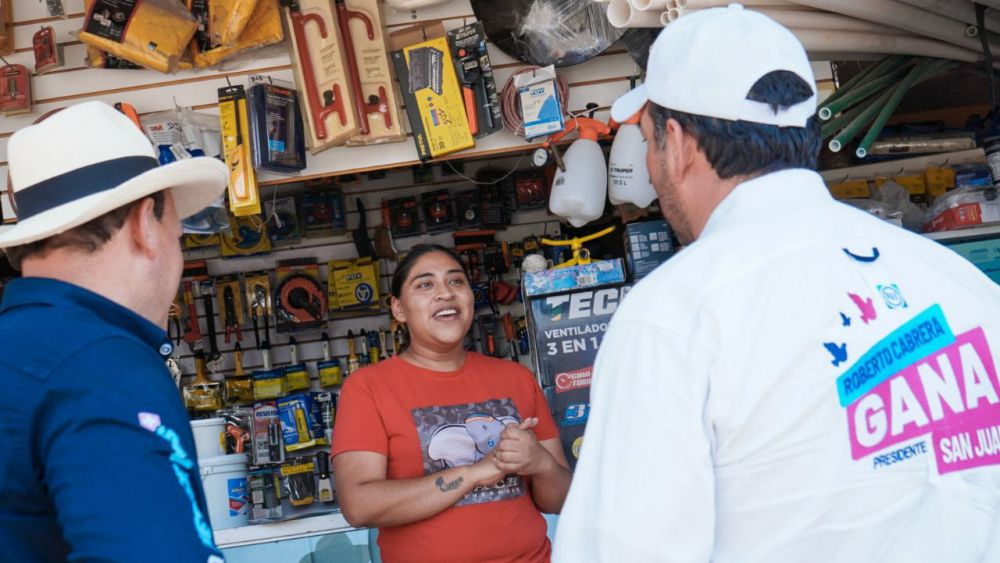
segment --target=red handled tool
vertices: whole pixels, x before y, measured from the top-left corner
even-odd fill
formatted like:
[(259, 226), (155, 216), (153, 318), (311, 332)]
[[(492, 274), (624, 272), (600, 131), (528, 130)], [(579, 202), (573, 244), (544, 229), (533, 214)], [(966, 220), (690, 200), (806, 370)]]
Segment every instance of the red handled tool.
[(392, 128), (391, 116), (388, 107), (386, 87), (379, 85), (377, 95), (364, 96), (350, 26), (350, 19), (359, 19), (365, 24), (368, 40), (375, 40), (374, 24), (365, 12), (348, 9), (344, 0), (336, 0), (336, 7), (338, 14), (338, 24), (343, 40), (354, 98), (356, 111), (359, 119), (359, 130), (362, 135), (368, 135), (370, 130), (368, 116), (372, 113), (382, 113), (386, 128)]
[(341, 125), (347, 125), (347, 118), (339, 84), (333, 84), (331, 89), (323, 92), (324, 99), (321, 103), (317, 90), (319, 86), (316, 81), (315, 74), (305, 30), (306, 24), (312, 21), (318, 26), (321, 37), (325, 39), (327, 35), (326, 25), (322, 17), (316, 14), (303, 14), (298, 8), (297, 4), (293, 3), (290, 10), (301, 69), (306, 87), (307, 98), (314, 125), (316, 137), (324, 140), (327, 136), (325, 121), (328, 115), (335, 112), (339, 115)]
[(183, 340), (194, 350), (202, 336), (199, 325), (197, 311), (192, 288), (192, 282), (185, 280), (184, 285), (183, 299), (188, 311), (187, 325), (184, 329)]

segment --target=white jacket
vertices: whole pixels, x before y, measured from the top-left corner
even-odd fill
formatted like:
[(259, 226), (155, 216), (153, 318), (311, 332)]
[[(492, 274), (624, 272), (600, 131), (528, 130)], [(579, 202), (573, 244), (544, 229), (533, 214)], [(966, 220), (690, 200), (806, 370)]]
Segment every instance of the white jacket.
[(1000, 356), (1000, 287), (950, 249), (834, 201), (816, 172), (786, 169), (742, 184), (715, 209), (699, 239), (637, 284), (615, 314), (595, 362), (590, 417), (571, 490), (558, 525), (553, 561), (768, 563), (841, 562), (845, 563), (1000, 562)]

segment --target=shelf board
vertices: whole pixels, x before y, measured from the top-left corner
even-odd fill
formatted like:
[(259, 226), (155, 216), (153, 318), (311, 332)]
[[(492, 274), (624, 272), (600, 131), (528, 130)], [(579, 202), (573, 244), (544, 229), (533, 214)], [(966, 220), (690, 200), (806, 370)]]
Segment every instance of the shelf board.
[(987, 235), (1000, 234), (1000, 222), (980, 226), (958, 230), (924, 233), (924, 236), (934, 240), (942, 241), (954, 239), (975, 237)]
[(356, 529), (348, 524), (340, 512), (336, 512), (287, 521), (244, 526), (213, 531), (216, 546), (222, 549), (311, 537), (341, 532), (351, 531)]

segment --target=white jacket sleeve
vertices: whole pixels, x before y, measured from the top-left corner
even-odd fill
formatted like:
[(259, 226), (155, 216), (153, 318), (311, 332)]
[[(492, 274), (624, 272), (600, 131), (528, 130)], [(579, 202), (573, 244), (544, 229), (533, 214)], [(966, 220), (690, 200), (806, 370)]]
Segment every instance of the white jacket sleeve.
[(591, 411), (571, 489), (558, 524), (553, 556), (556, 563), (640, 561), (644, 562), (707, 563), (711, 556), (715, 521), (712, 429), (707, 414), (711, 355), (684, 335), (636, 321), (615, 319), (605, 337), (595, 363), (591, 396)]

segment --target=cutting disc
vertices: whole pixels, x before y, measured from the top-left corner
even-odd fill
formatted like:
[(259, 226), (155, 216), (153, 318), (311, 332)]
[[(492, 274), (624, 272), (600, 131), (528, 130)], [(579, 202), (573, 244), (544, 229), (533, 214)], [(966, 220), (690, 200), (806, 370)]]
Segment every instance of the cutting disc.
[(542, 66), (553, 64), (558, 67), (573, 65), (590, 59), (602, 53), (622, 36), (624, 30), (611, 26), (606, 18), (607, 4), (590, 0), (471, 0), (473, 10), (477, 18), (483, 23), (488, 39), (509, 56), (527, 63)]

